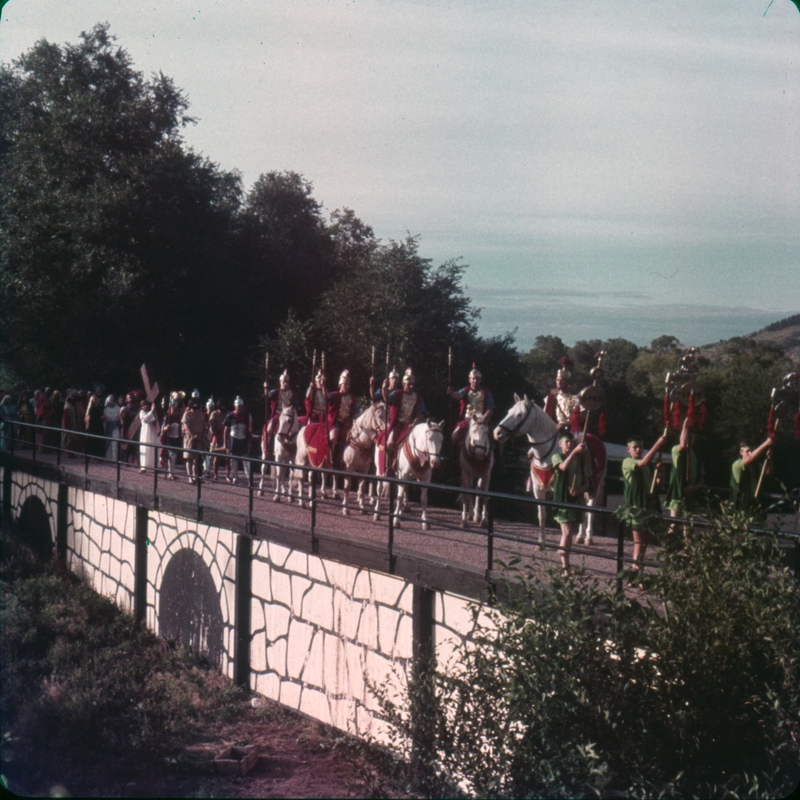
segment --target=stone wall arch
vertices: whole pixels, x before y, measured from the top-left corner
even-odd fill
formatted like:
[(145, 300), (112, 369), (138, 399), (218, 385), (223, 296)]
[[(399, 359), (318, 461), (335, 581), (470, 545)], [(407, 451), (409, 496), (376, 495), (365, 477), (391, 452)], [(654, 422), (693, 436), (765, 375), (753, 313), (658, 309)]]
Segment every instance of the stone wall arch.
[(220, 602), (220, 595), (209, 567), (201, 556), (192, 549), (182, 548), (173, 554), (163, 571), (159, 594), (159, 632), (162, 637), (179, 642), (195, 652), (206, 656), (213, 665), (221, 665), (224, 650), (224, 624)]
[(35, 494), (31, 494), (24, 500), (17, 519), (17, 526), (20, 533), (22, 542), (30, 548), (40, 561), (49, 561), (53, 558), (55, 537), (51, 516), (41, 498)]

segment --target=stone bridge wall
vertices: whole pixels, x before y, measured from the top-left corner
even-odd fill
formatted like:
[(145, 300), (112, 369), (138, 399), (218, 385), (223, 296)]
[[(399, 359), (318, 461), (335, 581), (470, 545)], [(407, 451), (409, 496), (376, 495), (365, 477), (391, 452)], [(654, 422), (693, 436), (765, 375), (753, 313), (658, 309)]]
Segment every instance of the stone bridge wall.
[[(17, 469), (4, 479), (4, 509), (15, 521), (46, 530), (23, 530), (24, 537), (49, 537), (50, 550), (64, 558), (69, 568), (101, 594), (144, 621), (157, 635), (177, 640), (204, 654), (227, 676), (288, 707), (347, 732), (385, 740), (387, 733), (368, 685), (393, 686), (401, 692), (414, 656), (416, 586), (411, 581), (366, 567), (341, 563), (282, 545), (136, 505)], [(425, 589), (433, 598), (427, 630), (441, 660), (446, 661), (473, 629), (467, 600), (449, 592)]]

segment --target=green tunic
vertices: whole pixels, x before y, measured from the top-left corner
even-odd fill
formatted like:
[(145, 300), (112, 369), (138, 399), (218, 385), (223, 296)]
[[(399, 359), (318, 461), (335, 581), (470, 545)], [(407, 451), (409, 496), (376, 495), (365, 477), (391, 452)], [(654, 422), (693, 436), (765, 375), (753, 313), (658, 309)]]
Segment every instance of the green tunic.
[(754, 504), (757, 479), (755, 472), (755, 468), (752, 463), (745, 467), (742, 457), (733, 462), (732, 469), (730, 487), (731, 493), (731, 500), (736, 510), (747, 510)]
[(679, 449), (679, 445), (675, 445), (672, 450), (672, 467), (669, 485), (666, 497), (668, 508), (673, 511), (680, 513), (688, 506), (694, 505), (692, 499), (685, 497), (686, 486), (701, 484), (704, 479), (703, 469), (693, 449), (688, 451), (690, 455), (689, 468), (689, 477), (687, 481), (686, 463), (687, 451)]
[[(555, 470), (554, 479), (554, 501), (578, 504), (583, 504), (583, 496), (573, 497), (568, 493), (574, 482), (576, 488), (580, 488), (589, 476), (589, 472), (582, 454), (574, 458), (570, 463), (566, 471), (559, 469), (559, 464), (566, 460), (566, 456), (559, 454), (553, 456), (551, 463)], [(584, 513), (577, 509), (567, 508), (556, 508), (554, 518), (558, 523), (573, 522), (581, 522)]]
[[(626, 506), (637, 511), (660, 513), (660, 503), (657, 494), (651, 494), (650, 489), (652, 482), (652, 470), (650, 466), (639, 467), (637, 458), (629, 457), (622, 461), (622, 473), (624, 481), (624, 498)], [(640, 514), (641, 524), (632, 519), (632, 524), (637, 530), (641, 527), (646, 527), (646, 519), (649, 514)]]

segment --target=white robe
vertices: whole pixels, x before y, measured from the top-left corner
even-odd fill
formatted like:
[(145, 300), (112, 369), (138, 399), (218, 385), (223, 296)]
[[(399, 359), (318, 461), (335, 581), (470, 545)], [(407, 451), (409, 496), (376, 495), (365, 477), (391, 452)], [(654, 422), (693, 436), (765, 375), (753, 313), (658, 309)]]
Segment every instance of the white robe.
[(140, 468), (155, 469), (157, 461), (158, 448), (145, 446), (148, 445), (160, 445), (158, 421), (155, 413), (152, 409), (149, 411), (140, 410), (139, 415), (141, 424), (140, 429)]

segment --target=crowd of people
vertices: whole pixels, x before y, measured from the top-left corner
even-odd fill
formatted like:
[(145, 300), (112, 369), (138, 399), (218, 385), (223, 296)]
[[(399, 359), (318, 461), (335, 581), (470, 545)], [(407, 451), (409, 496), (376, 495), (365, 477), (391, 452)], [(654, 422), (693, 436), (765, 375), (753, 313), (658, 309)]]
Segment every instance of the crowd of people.
[[(190, 484), (202, 478), (218, 480), (222, 469), (227, 482), (238, 483), (240, 466), (249, 481), (254, 419), (238, 395), (230, 411), (224, 399), (202, 402), (200, 391), (174, 392), (160, 400), (137, 389), (119, 397), (98, 384), (89, 391), (70, 389), (64, 393), (51, 389), (18, 392), (16, 398), (0, 389), (0, 446), (9, 450), (14, 421), (35, 424), (40, 428), (18, 426), (17, 447), (35, 447), (44, 454), (60, 447), (67, 459), (80, 455), (135, 465), (143, 472), (161, 467), (169, 480), (176, 480), (182, 462)], [(661, 515), (659, 492), (666, 492), (666, 507), (673, 518), (693, 512), (704, 485), (703, 467), (694, 444), (694, 429), (687, 413), (672, 451), (672, 469), (666, 482), (659, 455), (666, 442), (667, 428), (645, 454), (643, 438), (631, 435), (627, 443), (628, 456), (622, 463), (625, 503), (632, 513), (634, 570), (641, 568), (649, 539), (652, 515)], [(574, 394), (570, 385), (571, 373), (566, 362), (557, 373), (554, 390), (548, 394), (542, 407), (558, 426), (557, 449), (551, 460), (554, 497), (568, 505), (556, 509), (555, 518), (562, 530), (562, 545), (568, 569), (570, 544), (583, 513), (573, 507), (580, 503), (592, 480), (585, 434), (603, 437), (606, 413), (603, 405), (592, 407), (585, 397), (602, 399), (602, 389)], [(317, 449), (328, 455), (328, 464), (339, 467), (351, 424), (362, 409), (351, 390), (349, 370), (342, 371), (336, 391), (328, 391), (325, 369), (319, 369), (303, 397), (293, 389), (288, 371), (282, 373), (276, 388), (264, 387), (266, 417), (261, 433), (261, 457), (270, 458), (280, 415), (289, 408), (298, 414), (299, 423), (315, 430)], [(380, 474), (391, 473), (392, 456), (413, 425), (427, 415), (424, 400), (415, 388), (416, 378), (409, 367), (402, 376), (393, 367), (379, 388), (370, 379), (369, 396), (374, 403), (386, 403), (386, 424), (375, 443), (385, 459)], [(762, 475), (771, 472), (771, 437), (755, 448), (743, 441), (731, 471), (731, 499), (736, 509), (749, 510), (756, 504), (759, 479), (754, 462), (764, 455)], [(495, 406), (492, 394), (482, 383), (481, 372), (474, 366), (463, 389), (446, 388), (449, 399), (460, 402), (459, 419), (451, 437), (458, 447), (471, 418), (478, 413), (488, 421)], [(602, 375), (600, 360), (592, 378)]]

